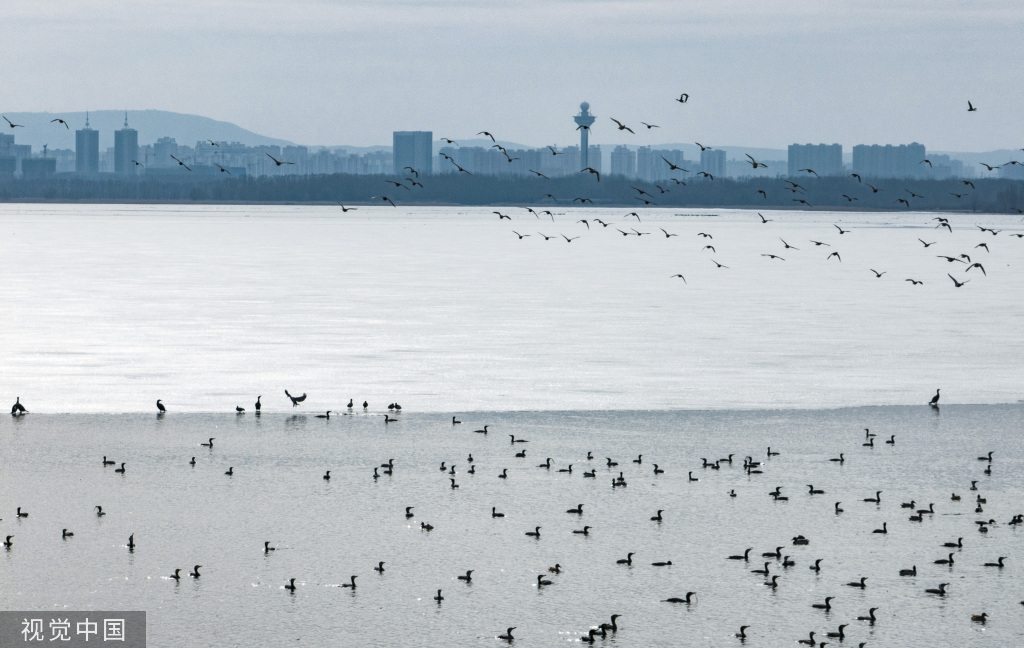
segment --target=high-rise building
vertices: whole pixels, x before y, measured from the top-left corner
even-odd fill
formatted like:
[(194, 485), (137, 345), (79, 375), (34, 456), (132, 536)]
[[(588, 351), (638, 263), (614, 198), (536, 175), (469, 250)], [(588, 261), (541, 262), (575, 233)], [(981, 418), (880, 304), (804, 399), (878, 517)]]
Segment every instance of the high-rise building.
[(610, 155), (610, 173), (614, 175), (620, 175), (630, 179), (636, 176), (636, 153), (625, 146), (620, 145), (613, 149)]
[(724, 178), (726, 173), (726, 152), (722, 150), (707, 149), (701, 151), (701, 170), (713, 176)]
[(838, 144), (819, 144), (815, 145), (809, 144), (791, 144), (788, 148), (788, 175), (791, 177), (799, 175), (801, 169), (811, 169), (821, 177), (830, 176), (840, 176), (844, 175), (842, 159), (842, 146)]
[(926, 158), (926, 151), (924, 146), (915, 142), (908, 145), (891, 146), (867, 145), (858, 145), (853, 147), (852, 154), (852, 166), (853, 172), (865, 177), (884, 178), (918, 178), (927, 176), (927, 166), (920, 162)]
[(87, 113), (85, 128), (76, 131), (76, 162), (75, 169), (77, 173), (99, 173), (99, 135), (98, 131), (91, 129), (89, 125), (89, 118)]
[(123, 129), (115, 131), (114, 138), (115, 142), (114, 151), (114, 172), (118, 174), (129, 174), (134, 175), (136, 171), (136, 162), (138, 155), (138, 134), (136, 130), (129, 128), (127, 115), (126, 111)]
[(674, 172), (669, 165), (684, 166), (685, 156), (683, 150), (653, 150), (649, 147), (639, 147), (636, 152), (636, 178), (651, 182), (676, 177), (681, 177), (681, 172)]
[(153, 158), (151, 166), (163, 167), (179, 165), (171, 157), (172, 155), (177, 156), (179, 147), (174, 137), (161, 137), (153, 144)]
[(432, 175), (432, 131), (394, 131), (393, 136), (393, 173), (409, 172), (403, 167), (410, 167), (414, 169), (421, 175)]

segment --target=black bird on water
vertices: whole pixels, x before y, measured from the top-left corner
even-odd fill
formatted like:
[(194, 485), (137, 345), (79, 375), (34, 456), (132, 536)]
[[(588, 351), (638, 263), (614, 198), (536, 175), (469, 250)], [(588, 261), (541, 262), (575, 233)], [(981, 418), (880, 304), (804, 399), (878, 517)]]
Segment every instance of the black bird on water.
[(166, 409), (164, 405), (162, 404), (161, 399), (157, 399), (156, 404), (159, 413), (162, 413), (160, 414), (166, 413)]
[(938, 406), (939, 401), (940, 397), (940, 389), (936, 389), (936, 393), (930, 401), (929, 404), (933, 407), (937, 408)]
[(261, 405), (260, 398), (261, 400), (261, 395), (259, 395), (255, 403), (254, 408), (257, 414), (259, 414), (261, 410)]

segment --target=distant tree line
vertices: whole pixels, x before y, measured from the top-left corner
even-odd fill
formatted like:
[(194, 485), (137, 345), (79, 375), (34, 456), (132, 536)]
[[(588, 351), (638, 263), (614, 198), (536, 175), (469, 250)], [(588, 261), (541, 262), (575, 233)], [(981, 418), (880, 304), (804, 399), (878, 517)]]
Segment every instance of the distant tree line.
[(387, 204), (384, 195), (397, 205), (502, 205), (559, 206), (582, 205), (625, 207), (718, 207), (764, 209), (914, 210), (1024, 213), (1024, 181), (1003, 179), (945, 180), (884, 179), (804, 176), (787, 180), (779, 178), (740, 179), (688, 177), (656, 184), (616, 176), (585, 174), (551, 179), (450, 174), (414, 178), (422, 187), (400, 177), (339, 174), (245, 178), (218, 176), (192, 176), (183, 171), (180, 178), (119, 177), (62, 175), (40, 178), (17, 178), (0, 181), (0, 201), (97, 202), (300, 203)]

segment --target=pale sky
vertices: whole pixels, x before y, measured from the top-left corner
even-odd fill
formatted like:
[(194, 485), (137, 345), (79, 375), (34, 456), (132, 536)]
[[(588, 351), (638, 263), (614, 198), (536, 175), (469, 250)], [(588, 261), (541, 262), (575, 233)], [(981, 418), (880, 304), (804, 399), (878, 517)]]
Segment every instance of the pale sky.
[[(605, 145), (700, 141), (705, 144), (781, 148), (791, 143), (894, 144), (918, 141), (931, 150), (977, 151), (1024, 148), (1024, 4), (1019, 0), (447, 0), (4, 0), (0, 5), (0, 56), (5, 63), (0, 112), (120, 109), (164, 109), (229, 121), (259, 133), (310, 145), (390, 145), (392, 130), (426, 130), (458, 140), (488, 129), (498, 138), (534, 146), (578, 142), (571, 118), (586, 99), (597, 117), (590, 143)], [(614, 130), (611, 116), (634, 128), (636, 136)], [(684, 91), (691, 97), (685, 106), (673, 100)], [(648, 131), (639, 121), (662, 126)], [(967, 113), (969, 99), (979, 110)]]

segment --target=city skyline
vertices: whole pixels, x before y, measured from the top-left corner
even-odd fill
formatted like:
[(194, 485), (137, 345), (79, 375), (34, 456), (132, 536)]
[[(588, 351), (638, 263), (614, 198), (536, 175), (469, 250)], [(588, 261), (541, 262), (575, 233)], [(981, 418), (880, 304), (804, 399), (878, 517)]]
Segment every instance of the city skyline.
[[(808, 2), (766, 2), (753, 9), (738, 1), (695, 6), (664, 2), (522, 2), (513, 7), (478, 1), (405, 3), (308, 0), (297, 10), (272, 3), (198, 2), (187, 0), (172, 7), (144, 2), (128, 11), (97, 2), (11, 2), (0, 8), (4, 36), (0, 50), (20, 63), (10, 69), (3, 111), (58, 111), (85, 106), (163, 107), (180, 112), (206, 114), (301, 144), (371, 146), (386, 143), (397, 126), (454, 138), (486, 129), (505, 141), (564, 144), (576, 139), (565, 119), (584, 99), (592, 104), (602, 145), (656, 145), (668, 141), (697, 141), (720, 145), (783, 148), (793, 142), (897, 143), (926, 142), (935, 150), (980, 151), (1021, 147), (1024, 137), (1020, 94), (1007, 91), (1024, 83), (1019, 65), (1024, 17), (1013, 1), (995, 0), (966, 8), (950, 0), (910, 9), (874, 1), (840, 8)], [(635, 128), (636, 134), (614, 131), (613, 117)], [(684, 91), (691, 97), (685, 105), (674, 101)], [(660, 125), (658, 129), (641, 128), (640, 121)], [(979, 110), (967, 113), (969, 99)]]

